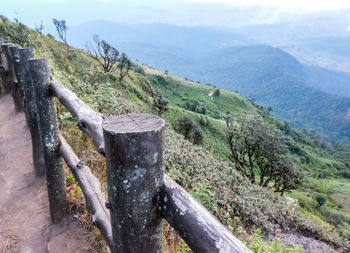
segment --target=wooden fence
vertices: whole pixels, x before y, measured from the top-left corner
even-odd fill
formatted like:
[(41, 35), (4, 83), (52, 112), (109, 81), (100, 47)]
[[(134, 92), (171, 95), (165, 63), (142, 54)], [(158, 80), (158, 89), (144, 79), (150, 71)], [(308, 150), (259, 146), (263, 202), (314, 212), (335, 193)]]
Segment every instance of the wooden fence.
[[(163, 161), (165, 121), (158, 116), (146, 114), (134, 114), (120, 115), (104, 119), (102, 115), (94, 111), (71, 91), (51, 76), (47, 60), (34, 58), (33, 49), (16, 47), (6, 43), (0, 37), (0, 72), (2, 80), (3, 93), (11, 92), (17, 112), (24, 109), (28, 126), (31, 134), (33, 150), (33, 162), (36, 176), (42, 176), (46, 174), (51, 216), (54, 223), (60, 222), (66, 215), (66, 197), (65, 176), (62, 162), (63, 158), (82, 189), (88, 210), (92, 215), (92, 223), (98, 227), (113, 253), (120, 252), (162, 252), (162, 218), (166, 219), (194, 252), (252, 252), (186, 191), (165, 174)], [(78, 127), (90, 137), (101, 155), (106, 156), (108, 202), (101, 190), (99, 181), (77, 156), (59, 132), (55, 100), (55, 96), (77, 120)]]

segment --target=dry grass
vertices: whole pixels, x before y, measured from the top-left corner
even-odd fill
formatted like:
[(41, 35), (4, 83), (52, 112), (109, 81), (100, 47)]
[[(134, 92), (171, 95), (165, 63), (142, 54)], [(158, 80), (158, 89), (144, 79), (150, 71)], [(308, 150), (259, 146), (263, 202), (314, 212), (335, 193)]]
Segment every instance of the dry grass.
[(1, 253), (11, 253), (16, 252), (18, 251), (17, 244), (17, 239), (13, 233), (9, 232), (4, 232), (0, 231), (0, 238), (3, 237), (4, 237), (4, 240), (2, 240), (6, 243), (3, 245), (1, 245)]
[[(99, 154), (88, 136), (82, 132), (71, 122), (68, 122), (61, 125), (61, 133), (66, 139), (76, 154), (83, 163), (90, 168), (93, 173), (101, 182), (102, 190), (107, 197), (106, 190), (106, 171), (105, 158)], [(97, 228), (92, 225), (91, 220), (91, 215), (86, 211), (85, 200), (80, 188), (66, 165), (65, 164), (65, 169), (67, 177), (67, 196), (70, 210), (75, 216), (87, 231), (87, 233), (84, 237), (89, 245), (93, 252), (98, 252), (105, 253), (110, 251), (100, 232)], [(163, 221), (163, 237), (162, 244), (164, 253), (191, 252), (173, 228), (165, 221)], [(64, 112), (64, 108), (59, 106), (59, 112)]]

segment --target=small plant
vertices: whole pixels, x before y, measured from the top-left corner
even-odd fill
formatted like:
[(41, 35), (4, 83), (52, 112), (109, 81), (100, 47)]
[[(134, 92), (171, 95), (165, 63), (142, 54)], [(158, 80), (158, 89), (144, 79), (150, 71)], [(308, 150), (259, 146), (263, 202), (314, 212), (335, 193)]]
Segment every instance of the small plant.
[(195, 144), (201, 144), (203, 140), (203, 135), (198, 125), (194, 123), (192, 119), (190, 117), (186, 116), (182, 116), (177, 119), (178, 127), (179, 131), (184, 134), (185, 139), (190, 140)]
[(323, 206), (325, 204), (327, 200), (325, 196), (321, 194), (317, 193), (316, 195), (315, 193), (315, 199), (317, 203), (317, 208), (319, 208)]
[(214, 97), (216, 97), (220, 96), (220, 89), (216, 89), (214, 93), (213, 94)]
[(168, 107), (169, 102), (168, 100), (164, 98), (160, 95), (157, 94), (154, 99), (154, 103), (153, 104), (156, 110), (159, 115), (163, 115), (165, 113), (169, 110), (169, 105)]
[(210, 208), (210, 207), (212, 204), (211, 198), (212, 194), (211, 189), (210, 191), (209, 185), (204, 182), (200, 182), (200, 184), (199, 182), (196, 188), (195, 188), (191, 191), (191, 195), (204, 205), (205, 207)]

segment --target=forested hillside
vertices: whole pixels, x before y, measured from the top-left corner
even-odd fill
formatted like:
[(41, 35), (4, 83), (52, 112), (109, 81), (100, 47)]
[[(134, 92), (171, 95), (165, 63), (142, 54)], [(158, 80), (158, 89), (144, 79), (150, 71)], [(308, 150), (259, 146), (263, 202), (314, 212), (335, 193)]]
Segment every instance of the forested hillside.
[[(278, 96), (287, 100), (287, 94), (295, 86), (299, 86), (306, 77), (297, 61), (279, 51), (271, 56), (270, 49), (265, 47), (253, 47), (257, 54), (266, 54), (274, 60), (270, 65), (256, 57), (256, 65), (241, 64), (241, 71), (229, 68), (219, 69), (223, 79), (217, 82), (225, 85), (234, 75), (233, 83), (240, 79), (248, 83), (254, 79), (248, 72), (260, 73), (259, 80), (286, 80), (283, 86), (269, 90), (274, 93), (265, 108), (235, 92), (187, 80), (163, 71), (157, 70), (145, 65), (133, 63), (127, 76), (121, 81), (119, 69), (106, 73), (92, 57), (85, 51), (71, 47), (68, 53), (64, 44), (56, 41), (50, 36), (42, 35), (18, 23), (12, 23), (3, 16), (0, 20), (0, 35), (7, 41), (23, 46), (32, 46), (35, 50), (35, 57), (48, 57), (52, 74), (93, 108), (106, 116), (127, 113), (151, 113), (158, 114), (167, 120), (165, 156), (167, 173), (193, 195), (238, 237), (242, 240), (255, 252), (301, 252), (301, 247), (296, 245), (302, 241), (293, 241), (293, 247), (282, 244), (280, 236), (287, 236), (293, 233), (319, 240), (336, 249), (347, 249), (350, 238), (350, 193), (350, 163), (349, 159), (350, 147), (344, 143), (324, 141), (315, 131), (303, 131), (292, 128), (286, 123), (272, 116), (270, 111), (283, 113), (281, 108), (275, 108), (272, 98)], [(281, 196), (281, 192), (276, 192), (276, 186), (272, 184), (261, 186), (241, 174), (237, 166), (230, 157), (232, 151), (227, 141), (227, 134), (231, 130), (226, 122), (228, 114), (234, 119), (248, 115), (252, 115), (260, 120), (264, 126), (268, 126), (279, 134), (295, 166), (303, 175), (303, 179)], [(62, 107), (58, 107), (59, 122), (62, 127), (61, 131), (76, 152), (102, 182), (102, 188), (105, 188), (105, 164), (87, 137), (78, 130), (71, 115)], [(86, 219), (83, 197), (78, 185), (72, 175), (67, 175), (71, 208), (82, 220)], [(187, 247), (174, 233), (167, 224), (164, 224), (164, 249), (170, 252), (190, 252)], [(332, 103), (319, 93), (315, 92), (314, 98), (325, 99), (323, 106), (332, 106), (331, 109), (339, 109), (339, 115), (329, 118), (320, 112), (319, 117), (324, 117), (329, 120), (339, 119), (342, 115), (341, 106), (350, 106), (345, 98)], [(181, 126), (179, 118), (186, 116), (191, 122), (192, 131), (186, 139), (186, 132)], [(232, 52), (228, 51), (220, 56), (223, 61), (228, 54), (233, 59), (244, 59), (245, 51), (236, 50)], [(196, 75), (210, 71), (208, 60), (201, 70), (199, 66)], [(301, 94), (314, 94), (312, 88), (305, 88)], [(311, 106), (308, 110), (315, 113), (311, 103), (303, 102), (298, 105)], [(268, 93), (266, 88), (272, 85), (263, 83), (260, 91)], [(280, 56), (289, 57), (288, 61), (280, 62)], [(253, 169), (258, 174), (258, 163)], [(298, 98), (288, 98), (296, 103)], [(258, 138), (265, 138), (258, 132)], [(299, 101), (308, 101), (299, 97)], [(309, 247), (305, 241), (303, 247)], [(101, 237), (96, 234), (96, 240)], [(263, 72), (261, 68), (268, 70)], [(267, 240), (267, 234), (271, 240)]]
[[(280, 34), (275, 39), (288, 38), (286, 42), (280, 41), (276, 45), (282, 45), (288, 50), (299, 52), (300, 57), (314, 57), (312, 53), (300, 53), (298, 47), (325, 54), (334, 54), (335, 48), (339, 48), (337, 56), (347, 57), (346, 47), (347, 37), (334, 37), (312, 38), (318, 31), (319, 21), (326, 27), (325, 34), (330, 34), (336, 30), (340, 33), (340, 28), (335, 28), (340, 24), (344, 25), (344, 16), (337, 17), (332, 14), (329, 23), (325, 24), (325, 19), (320, 18), (315, 21), (313, 17), (304, 17), (311, 23), (316, 22), (313, 27), (303, 28), (303, 21), (278, 24), (244, 26), (239, 29), (217, 29), (190, 27), (182, 27), (163, 24), (139, 24), (131, 25), (101, 21), (96, 21), (73, 27), (70, 35), (74, 44), (81, 46), (95, 33), (102, 35), (114, 45), (128, 51), (132, 57), (139, 62), (148, 64), (154, 67), (169, 71), (175, 74), (192, 80), (210, 84), (233, 91), (237, 91), (250, 98), (254, 98), (258, 104), (273, 107), (273, 114), (288, 122), (293, 126), (317, 131), (324, 137), (330, 140), (334, 139), (342, 141), (350, 142), (348, 113), (349, 101), (350, 89), (350, 79), (348, 74), (318, 67), (304, 65), (291, 55), (277, 48), (261, 44), (270, 42), (265, 37), (273, 38), (272, 34)], [(115, 33), (109, 33), (111, 29), (115, 29)]]
[[(214, 84), (219, 87), (231, 90), (237, 90), (247, 97), (255, 99), (257, 103), (266, 107), (271, 106), (273, 110), (273, 114), (289, 122), (295, 127), (313, 129), (329, 139), (335, 139), (350, 142), (350, 124), (349, 117), (350, 99), (329, 94), (316, 88), (331, 90), (333, 85), (338, 87), (334, 89), (334, 93), (338, 89), (349, 90), (349, 82), (348, 75), (335, 73), (331, 75), (316, 68), (305, 67), (290, 55), (276, 48), (265, 46), (247, 46), (224, 49), (213, 55), (203, 58), (194, 65), (177, 67), (177, 71), (191, 79)], [(349, 93), (343, 92), (344, 97)], [(337, 85), (340, 80), (340, 86)]]

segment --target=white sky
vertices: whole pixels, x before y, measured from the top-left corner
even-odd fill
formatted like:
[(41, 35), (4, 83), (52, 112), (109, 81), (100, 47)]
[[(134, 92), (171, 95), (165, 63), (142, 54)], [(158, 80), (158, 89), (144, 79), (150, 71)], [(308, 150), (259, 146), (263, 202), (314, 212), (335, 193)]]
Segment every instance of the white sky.
[(53, 28), (52, 23), (52, 18), (61, 19), (65, 19), (70, 26), (98, 19), (104, 19), (117, 22), (132, 23), (148, 23), (155, 22), (191, 26), (231, 26), (250, 23), (272, 23), (283, 20), (282, 21), (294, 16), (299, 16), (314, 11), (330, 9), (349, 9), (350, 15), (350, 0), (0, 0), (1, 7), (0, 13), (11, 19), (16, 18), (31, 27), (42, 20), (47, 29)]
[(186, 0), (184, 1), (191, 2), (214, 3), (225, 3), (236, 6), (248, 5), (257, 6), (275, 6), (284, 8), (289, 9), (305, 9), (310, 11), (314, 11), (328, 9), (333, 9), (350, 8), (350, 0)]

